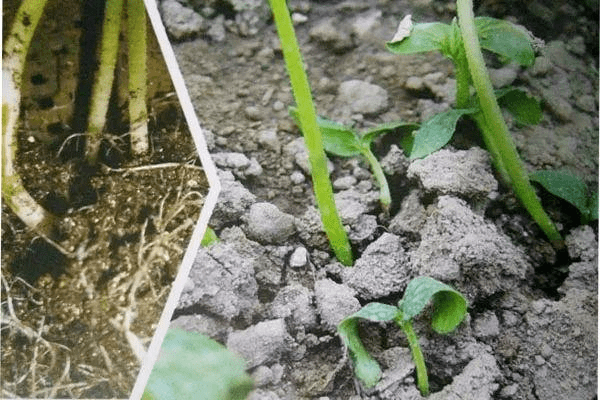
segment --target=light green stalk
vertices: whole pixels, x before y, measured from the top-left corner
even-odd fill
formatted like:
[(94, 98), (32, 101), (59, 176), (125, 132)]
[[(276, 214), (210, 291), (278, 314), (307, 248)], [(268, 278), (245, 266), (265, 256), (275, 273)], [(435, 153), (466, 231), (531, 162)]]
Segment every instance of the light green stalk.
[(375, 178), (378, 183), (380, 187), (380, 202), (385, 212), (388, 213), (391, 205), (391, 196), (388, 183), (381, 165), (371, 150), (368, 148), (362, 153), (368, 161), (370, 165)]
[(289, 12), (286, 5), (285, 0), (269, 0), (274, 17), (282, 47), (285, 62), (290, 78), (293, 93), (298, 109), (298, 114), (306, 145), (309, 155), (309, 161), (317, 205), (320, 211), (323, 224), (331, 246), (336, 256), (341, 263), (348, 266), (352, 265), (353, 261), (352, 252), (347, 235), (337, 212), (327, 166), (327, 160), (323, 147), (308, 79), (304, 70), (301, 56)]
[(87, 129), (88, 136), (86, 144), (86, 159), (90, 165), (96, 164), (105, 123), (114, 78), (119, 42), (119, 35), (120, 31), (123, 6), (123, 0), (106, 0), (104, 19), (98, 61), (99, 65), (94, 80)]
[(149, 149), (146, 100), (147, 94), (147, 36), (145, 8), (142, 0), (127, 0), (127, 15), (128, 61), (128, 70), (129, 100), (130, 134), (131, 150), (134, 155), (138, 155), (146, 153)]
[(30, 228), (45, 236), (50, 233), (54, 217), (37, 203), (26, 190), (14, 164), (18, 147), (16, 136), (20, 110), (22, 79), (26, 58), (33, 36), (46, 4), (46, 0), (24, 0), (17, 12), (3, 50), (3, 60), (2, 77), (3, 81), (2, 96), (2, 194), (4, 200), (14, 213)]
[(405, 321), (404, 322), (400, 316), (395, 319), (397, 324), (403, 331), (407, 338), (415, 366), (417, 377), (417, 385), (422, 396), (426, 397), (429, 393), (429, 385), (428, 376), (423, 354), (420, 345), (419, 340), (414, 331), (411, 320)]
[(472, 8), (472, 0), (457, 0), (457, 11), (459, 19), (459, 25), (464, 45), (472, 81), (477, 93), (482, 115), (476, 119), (479, 123), (486, 144), (492, 144), (490, 149), (494, 157), (499, 157), (501, 167), (503, 167), (509, 177), (516, 195), (530, 214), (554, 245), (560, 247), (562, 242), (560, 234), (544, 210), (530, 182), (525, 168), (518, 154), (498, 105), (489, 76), (487, 72), (474, 22), (474, 16)]

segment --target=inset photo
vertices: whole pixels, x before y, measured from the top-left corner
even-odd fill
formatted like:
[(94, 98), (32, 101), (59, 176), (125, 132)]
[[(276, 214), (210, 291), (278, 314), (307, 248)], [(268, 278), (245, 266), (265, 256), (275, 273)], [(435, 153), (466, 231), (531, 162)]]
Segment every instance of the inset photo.
[(129, 398), (144, 362), (162, 340), (161, 333), (153, 340), (161, 321), (168, 323), (183, 284), (192, 261), (200, 243), (219, 190), (215, 170), (155, 5), (147, 8), (142, 0), (9, 0), (3, 2), (2, 183), (1, 356), (0, 398)]

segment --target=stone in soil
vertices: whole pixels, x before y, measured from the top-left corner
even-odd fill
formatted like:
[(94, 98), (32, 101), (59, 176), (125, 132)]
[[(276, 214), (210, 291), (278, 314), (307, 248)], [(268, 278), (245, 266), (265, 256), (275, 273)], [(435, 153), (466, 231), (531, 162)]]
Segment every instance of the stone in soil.
[(338, 284), (329, 279), (323, 279), (315, 282), (315, 299), (318, 312), (321, 318), (321, 323), (325, 328), (331, 332), (336, 332), (338, 324), (347, 316), (359, 310), (361, 306), (356, 296), (356, 292), (345, 284)]
[(226, 344), (228, 348), (241, 355), (246, 361), (247, 368), (253, 368), (267, 362), (272, 363), (278, 360), (290, 351), (293, 340), (287, 331), (285, 323), (283, 319), (275, 319), (261, 322), (244, 330), (232, 332), (229, 336)]
[(246, 233), (249, 238), (263, 244), (276, 244), (285, 242), (290, 236), (296, 232), (294, 217), (288, 214), (281, 212), (274, 204), (263, 202), (252, 204), (248, 213), (245, 217), (246, 223)]

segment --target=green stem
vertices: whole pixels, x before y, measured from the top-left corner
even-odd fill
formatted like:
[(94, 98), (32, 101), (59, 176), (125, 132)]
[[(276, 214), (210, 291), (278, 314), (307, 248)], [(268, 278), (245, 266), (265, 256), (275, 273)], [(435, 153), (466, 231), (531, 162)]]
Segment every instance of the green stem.
[(147, 27), (144, 3), (142, 0), (127, 0), (127, 28), (128, 50), (128, 69), (130, 132), (131, 149), (133, 154), (138, 155), (146, 153), (149, 148), (146, 101), (147, 91)]
[(308, 151), (314, 190), (317, 204), (320, 211), (324, 229), (335, 254), (339, 261), (346, 266), (352, 265), (353, 261), (352, 252), (348, 238), (337, 211), (327, 167), (327, 159), (324, 152), (311, 92), (306, 74), (304, 70), (301, 55), (287, 6), (285, 0), (269, 0), (274, 17), (282, 47), (285, 62), (290, 78), (293, 94), (298, 107), (298, 114), (306, 146)]
[(2, 74), (3, 78), (2, 99), (2, 196), (9, 207), (27, 226), (44, 236), (48, 236), (53, 225), (54, 217), (35, 201), (25, 188), (21, 178), (15, 167), (15, 160), (18, 149), (17, 130), (20, 112), (22, 77), (25, 66), (27, 54), (33, 37), (46, 5), (47, 0), (25, 0), (21, 4), (16, 14), (3, 50), (3, 61)]
[(500, 161), (509, 177), (516, 194), (532, 217), (555, 246), (561, 247), (562, 239), (558, 231), (544, 210), (530, 182), (525, 168), (520, 159), (502, 115), (496, 99), (490, 79), (487, 73), (474, 22), (474, 15), (472, 9), (472, 0), (457, 0), (457, 11), (459, 18), (459, 26), (463, 40), (473, 84), (477, 92), (482, 114), (483, 124), (480, 124), (486, 143), (492, 143), (500, 157)]
[(365, 157), (371, 166), (374, 175), (380, 187), (380, 201), (384, 210), (384, 211), (388, 212), (390, 207), (391, 201), (391, 197), (388, 183), (379, 161), (377, 159), (368, 146), (361, 152)]
[(413, 360), (415, 364), (417, 376), (417, 384), (422, 396), (428, 396), (429, 390), (428, 376), (423, 354), (417, 337), (413, 329), (411, 321), (403, 321), (400, 319), (396, 319), (396, 322), (401, 328), (407, 337)]
[(95, 76), (90, 107), (90, 112), (87, 129), (88, 137), (86, 145), (86, 159), (90, 165), (96, 164), (97, 160), (108, 108), (114, 77), (119, 41), (119, 37), (121, 22), (121, 18), (123, 7), (123, 0), (106, 0), (99, 58), (99, 66)]
[(469, 107), (470, 94), (470, 76), (468, 68), (468, 64), (466, 58), (463, 53), (452, 59), (455, 67), (456, 89), (456, 108), (460, 109), (464, 109)]

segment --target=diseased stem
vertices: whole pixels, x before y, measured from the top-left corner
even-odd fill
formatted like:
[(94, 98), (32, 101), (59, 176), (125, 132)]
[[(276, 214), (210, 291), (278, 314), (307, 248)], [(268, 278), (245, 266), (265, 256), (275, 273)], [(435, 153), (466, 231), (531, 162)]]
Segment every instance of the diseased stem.
[(395, 320), (407, 337), (413, 360), (414, 361), (417, 375), (417, 384), (422, 396), (428, 396), (429, 392), (429, 386), (426, 366), (418, 338), (413, 329), (411, 320), (406, 321), (402, 321), (400, 317)]
[(22, 79), (26, 58), (33, 36), (46, 4), (47, 0), (24, 0), (17, 12), (3, 50), (2, 89), (2, 196), (4, 200), (14, 213), (29, 227), (45, 237), (49, 235), (55, 218), (33, 199), (23, 185), (22, 179), (16, 170), (14, 164), (18, 147), (16, 135), (20, 111)]
[(108, 107), (113, 84), (119, 41), (119, 36), (121, 24), (121, 19), (123, 7), (123, 0), (106, 0), (99, 57), (99, 64), (98, 69), (95, 75), (90, 106), (90, 112), (87, 127), (88, 138), (86, 144), (86, 160), (91, 165), (95, 165), (97, 161), (103, 131), (105, 124)]
[(558, 247), (562, 247), (562, 237), (544, 210), (530, 182), (525, 168), (520, 159), (496, 100), (491, 82), (487, 72), (474, 22), (474, 15), (472, 9), (472, 0), (457, 0), (457, 11), (459, 19), (459, 25), (464, 45), (472, 80), (477, 93), (482, 113), (480, 127), (484, 136), (486, 143), (492, 143), (492, 154), (499, 157), (500, 162), (510, 179), (516, 195), (533, 218), (553, 244)]
[(128, 50), (128, 72), (129, 98), (130, 134), (131, 150), (134, 155), (140, 155), (146, 153), (149, 148), (148, 133), (146, 100), (147, 92), (147, 47), (146, 18), (143, 0), (127, 0), (127, 28)]
[(298, 114), (308, 153), (316, 201), (321, 214), (323, 225), (331, 246), (336, 256), (341, 263), (347, 266), (352, 265), (353, 261), (352, 252), (348, 238), (337, 211), (327, 167), (327, 160), (322, 143), (320, 130), (317, 123), (316, 114), (308, 81), (304, 68), (293, 26), (285, 0), (269, 0), (277, 28), (282, 47), (285, 62), (290, 78), (293, 94), (298, 107)]

